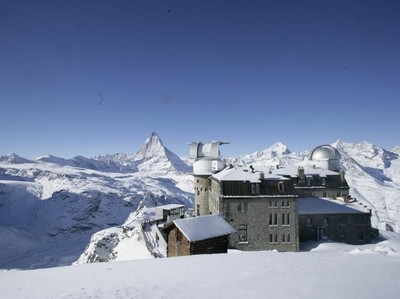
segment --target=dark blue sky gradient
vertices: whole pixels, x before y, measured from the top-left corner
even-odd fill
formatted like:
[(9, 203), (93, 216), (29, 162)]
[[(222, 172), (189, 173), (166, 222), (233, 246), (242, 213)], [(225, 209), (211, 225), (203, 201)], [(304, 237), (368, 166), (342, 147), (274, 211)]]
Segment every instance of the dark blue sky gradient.
[(156, 131), (170, 149), (180, 155), (188, 155), (188, 143), (195, 140), (228, 140), (232, 144), (224, 146), (223, 154), (233, 156), (266, 148), (276, 141), (282, 141), (293, 151), (309, 149), (320, 144), (331, 143), (340, 138), (348, 142), (369, 141), (388, 149), (400, 144), (399, 122), (400, 101), (400, 1), (388, 1), (0, 1), (0, 8), (0, 154), (13, 152), (28, 157), (51, 154), (68, 158), (78, 155), (92, 156), (98, 154), (121, 152), (135, 152), (152, 131)]

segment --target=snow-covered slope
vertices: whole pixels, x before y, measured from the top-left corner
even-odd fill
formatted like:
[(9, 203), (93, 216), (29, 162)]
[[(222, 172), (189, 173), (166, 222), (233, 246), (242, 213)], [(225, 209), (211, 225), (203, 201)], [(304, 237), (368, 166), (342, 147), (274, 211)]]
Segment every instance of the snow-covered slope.
[[(42, 157), (34, 161), (24, 159), (15, 155), (2, 157), (0, 164), (0, 268), (33, 268), (54, 266), (73, 263), (84, 250), (94, 232), (111, 227), (122, 225), (131, 213), (146, 206), (153, 206), (172, 203), (184, 204), (190, 208), (193, 204), (193, 186), (191, 174), (172, 169), (167, 172), (157, 163), (147, 171), (129, 171), (125, 166), (113, 161), (103, 161), (81, 157), (68, 160), (51, 156)], [(161, 140), (157, 151), (152, 151), (153, 159), (149, 154), (141, 160), (163, 161), (162, 165), (178, 165), (177, 160), (170, 161), (166, 158), (176, 159), (176, 155), (165, 155), (168, 151), (163, 151)], [(153, 135), (144, 144), (151, 148), (149, 142), (158, 136)]]
[(384, 232), (387, 239), (376, 244), (357, 246), (327, 242), (319, 245), (316, 242), (310, 252), (238, 252), (227, 254), (201, 255), (186, 257), (83, 265), (24, 271), (0, 271), (1, 297), (8, 298), (122, 298), (307, 298), (341, 298), (345, 299), (364, 298), (398, 298), (400, 294), (399, 272), (400, 266), (400, 242), (398, 234)]

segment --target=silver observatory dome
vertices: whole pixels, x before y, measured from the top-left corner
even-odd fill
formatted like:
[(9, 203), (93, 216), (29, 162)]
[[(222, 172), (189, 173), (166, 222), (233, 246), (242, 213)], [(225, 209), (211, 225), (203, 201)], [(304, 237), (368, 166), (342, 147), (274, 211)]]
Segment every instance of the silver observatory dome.
[(340, 159), (341, 157), (339, 151), (335, 148), (329, 145), (322, 145), (317, 147), (312, 150), (309, 156), (309, 160), (313, 162), (314, 166), (317, 167), (334, 171), (339, 171), (341, 167), (340, 163)]
[(309, 160), (321, 160), (340, 159), (341, 157), (339, 151), (335, 148), (329, 145), (322, 145), (313, 149), (311, 153), (310, 152)]

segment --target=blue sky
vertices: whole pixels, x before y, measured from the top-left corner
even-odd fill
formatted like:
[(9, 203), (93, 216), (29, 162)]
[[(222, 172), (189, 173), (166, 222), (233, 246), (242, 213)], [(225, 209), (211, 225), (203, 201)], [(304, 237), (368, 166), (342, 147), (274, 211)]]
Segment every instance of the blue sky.
[(340, 138), (348, 142), (368, 141), (388, 149), (400, 144), (399, 124), (400, 98), (400, 1), (141, 1), (4, 1), (0, 1), (0, 154), (16, 153), (27, 158), (48, 154), (69, 158), (77, 155), (92, 156), (98, 154), (136, 151), (153, 130), (157, 132), (166, 146), (179, 155), (188, 155), (190, 141), (224, 140), (232, 143), (223, 147), (223, 155), (235, 156), (263, 149), (280, 140), (293, 151), (310, 149), (319, 144), (331, 143)]

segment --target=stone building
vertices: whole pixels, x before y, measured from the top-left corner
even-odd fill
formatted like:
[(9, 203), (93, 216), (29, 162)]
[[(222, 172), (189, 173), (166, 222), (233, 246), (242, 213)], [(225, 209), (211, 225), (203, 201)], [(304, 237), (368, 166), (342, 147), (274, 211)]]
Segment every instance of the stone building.
[(193, 255), (198, 254), (227, 253), (228, 245), (228, 236), (236, 231), (219, 215), (209, 215), (207, 216), (201, 216), (192, 218), (178, 219), (165, 226), (164, 231), (167, 235), (167, 257)]
[(350, 244), (366, 244), (370, 243), (372, 239), (370, 217), (370, 211), (356, 203), (346, 202), (339, 200), (333, 200), (318, 198), (299, 198), (299, 237), (301, 241), (316, 241), (328, 239), (333, 241), (344, 242)]
[(290, 179), (272, 174), (265, 174), (266, 169), (255, 170), (251, 167), (236, 166), (238, 167), (227, 168), (220, 172), (211, 176), (211, 189), (209, 193), (209, 212), (213, 214), (220, 214), (235, 228), (236, 233), (231, 235), (229, 239), (230, 246), (241, 250), (270, 250), (275, 249), (281, 251), (298, 251), (297, 195)]
[[(281, 251), (299, 251), (299, 242), (326, 238), (356, 244), (370, 243), (370, 234), (371, 228), (369, 211), (362, 211), (348, 207), (349, 189), (344, 173), (340, 167), (340, 154), (336, 149), (328, 145), (320, 146), (311, 151), (308, 161), (299, 166), (252, 167), (238, 166), (225, 167), (224, 163), (219, 154), (219, 146), (224, 142), (214, 142), (210, 144), (196, 142), (191, 144), (191, 156), (194, 160), (193, 169), (195, 188), (195, 205), (196, 215), (219, 214), (236, 229), (236, 233), (230, 236), (229, 243), (231, 247), (243, 250), (266, 250), (275, 249)], [(328, 210), (323, 213), (314, 212), (310, 215), (298, 211), (303, 198), (315, 198), (313, 203), (317, 206), (324, 203)], [(341, 203), (349, 208), (346, 213), (341, 213), (336, 206)], [(329, 218), (329, 227), (318, 223)], [(314, 221), (315, 225), (309, 225), (307, 219)], [(330, 200), (334, 205), (326, 205)]]

